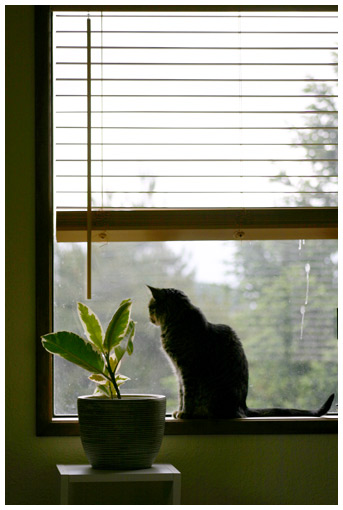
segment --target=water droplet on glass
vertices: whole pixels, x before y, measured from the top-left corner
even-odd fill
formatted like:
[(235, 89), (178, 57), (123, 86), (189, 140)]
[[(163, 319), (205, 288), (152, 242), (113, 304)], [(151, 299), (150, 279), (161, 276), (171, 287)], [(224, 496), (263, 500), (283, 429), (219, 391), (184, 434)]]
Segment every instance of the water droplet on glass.
[(306, 281), (306, 293), (304, 305), (301, 306), (300, 311), (300, 312), (302, 316), (301, 323), (301, 327), (300, 340), (304, 339), (303, 338), (304, 319), (306, 310), (306, 305), (308, 304), (309, 292), (309, 277), (311, 268), (310, 263), (306, 263), (305, 265)]
[(308, 262), (305, 266), (306, 278), (306, 290), (305, 305), (309, 304), (308, 303), (309, 287), (309, 276), (311, 267), (309, 263)]
[(301, 325), (300, 340), (304, 339), (303, 338), (304, 319), (306, 310), (305, 304), (300, 307), (300, 312), (302, 317), (301, 321)]

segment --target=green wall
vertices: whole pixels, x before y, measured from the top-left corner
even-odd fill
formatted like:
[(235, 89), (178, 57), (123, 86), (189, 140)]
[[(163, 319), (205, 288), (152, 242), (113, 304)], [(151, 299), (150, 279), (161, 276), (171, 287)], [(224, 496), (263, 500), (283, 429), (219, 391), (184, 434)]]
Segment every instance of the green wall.
[[(34, 6), (6, 6), (6, 13), (6, 504), (58, 504), (59, 483), (55, 463), (86, 463), (79, 437), (35, 437), (35, 296), (34, 153)], [(316, 435), (262, 436), (166, 436), (157, 462), (172, 462), (182, 472), (182, 504), (337, 504), (337, 435)]]

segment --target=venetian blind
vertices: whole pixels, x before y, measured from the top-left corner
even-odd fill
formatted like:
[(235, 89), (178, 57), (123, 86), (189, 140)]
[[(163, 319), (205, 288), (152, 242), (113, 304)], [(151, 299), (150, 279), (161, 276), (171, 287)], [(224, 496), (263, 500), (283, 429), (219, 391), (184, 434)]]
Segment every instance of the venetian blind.
[(139, 211), (144, 216), (137, 217), (136, 233), (147, 223), (146, 211), (159, 211), (161, 215), (153, 217), (157, 223), (167, 211), (226, 210), (289, 210), (326, 208), (337, 205), (337, 12), (332, 12), (328, 11), (254, 11), (205, 12), (121, 11), (55, 12), (53, 21), (54, 85), (54, 154), (55, 200), (59, 231), (78, 230), (85, 217), (72, 213), (89, 210), (91, 200), (92, 213), (104, 211), (100, 224), (115, 222), (111, 212)]

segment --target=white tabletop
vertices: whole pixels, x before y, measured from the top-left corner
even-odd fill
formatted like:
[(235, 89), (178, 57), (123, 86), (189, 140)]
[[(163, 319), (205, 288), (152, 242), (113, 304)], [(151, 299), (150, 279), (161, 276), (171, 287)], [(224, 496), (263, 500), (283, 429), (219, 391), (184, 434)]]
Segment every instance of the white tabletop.
[(136, 470), (124, 470), (120, 471), (116, 470), (106, 470), (94, 469), (90, 464), (76, 465), (70, 465), (58, 464), (57, 468), (61, 476), (65, 476), (69, 477), (69, 482), (100, 481), (143, 481), (147, 479), (152, 480), (173, 480), (175, 476), (180, 475), (180, 473), (172, 464), (153, 464), (151, 468)]

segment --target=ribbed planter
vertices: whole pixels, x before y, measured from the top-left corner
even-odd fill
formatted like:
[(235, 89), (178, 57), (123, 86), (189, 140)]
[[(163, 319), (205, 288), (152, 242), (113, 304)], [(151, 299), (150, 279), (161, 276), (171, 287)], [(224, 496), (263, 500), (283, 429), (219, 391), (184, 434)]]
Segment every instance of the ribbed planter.
[(82, 396), (78, 398), (78, 410), (81, 440), (86, 455), (93, 468), (102, 469), (127, 470), (150, 468), (155, 459), (160, 448), (164, 433), (166, 406), (166, 397), (159, 395), (122, 395), (121, 399), (110, 399), (94, 396)]

